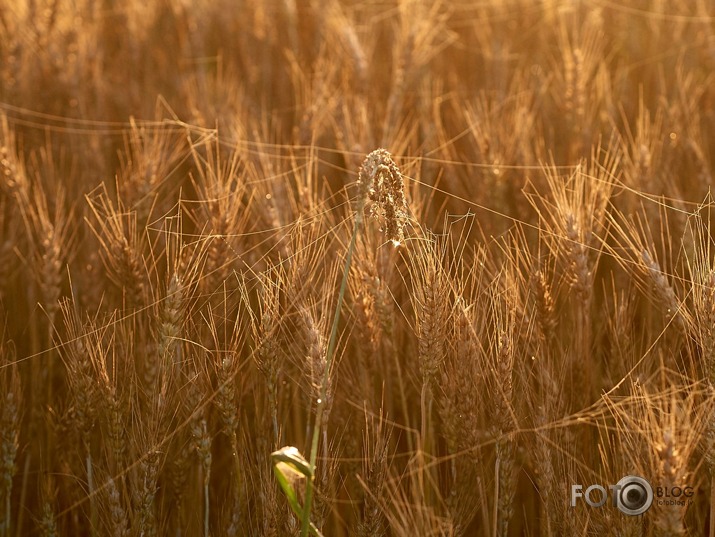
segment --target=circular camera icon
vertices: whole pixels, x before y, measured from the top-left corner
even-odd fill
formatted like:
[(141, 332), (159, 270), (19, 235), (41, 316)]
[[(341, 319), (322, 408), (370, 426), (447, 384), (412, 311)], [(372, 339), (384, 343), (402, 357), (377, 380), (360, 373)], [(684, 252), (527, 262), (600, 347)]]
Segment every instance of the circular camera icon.
[(630, 516), (635, 516), (643, 514), (650, 508), (653, 501), (654, 495), (651, 485), (644, 478), (636, 476), (624, 476), (617, 484), (615, 488), (616, 493), (615, 500), (617, 508), (623, 513)]

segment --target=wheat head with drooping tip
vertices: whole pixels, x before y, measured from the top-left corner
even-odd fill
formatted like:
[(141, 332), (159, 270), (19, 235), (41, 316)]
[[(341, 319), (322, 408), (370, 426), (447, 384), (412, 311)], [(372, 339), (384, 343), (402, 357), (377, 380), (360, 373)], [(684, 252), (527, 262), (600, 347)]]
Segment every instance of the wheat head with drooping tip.
[(408, 216), (406, 199), (404, 193), (404, 179), (399, 169), (393, 160), (391, 155), (386, 149), (376, 149), (367, 156), (360, 169), (359, 176), (360, 198), (369, 200), (369, 215), (380, 222), (380, 230), (384, 232), (387, 238), (398, 244), (404, 240), (404, 227)]

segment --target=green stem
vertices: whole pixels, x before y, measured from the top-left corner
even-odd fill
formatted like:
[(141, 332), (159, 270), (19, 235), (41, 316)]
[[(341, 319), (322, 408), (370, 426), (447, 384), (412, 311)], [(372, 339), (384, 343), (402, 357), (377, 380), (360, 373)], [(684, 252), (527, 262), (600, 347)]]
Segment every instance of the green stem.
[(301, 537), (309, 537), (310, 519), (314, 489), (313, 483), (315, 472), (321, 424), (327, 396), (329, 376), (337, 342), (337, 336), (341, 310), (347, 285), (352, 258), (363, 219), (364, 197), (360, 196), (358, 204), (353, 232), (346, 256), (344, 271), (337, 302), (326, 355), (326, 363), (321, 384), (320, 396), (317, 403), (316, 414), (312, 435), (309, 463), (311, 470), (311, 477), (307, 480), (301, 530)]

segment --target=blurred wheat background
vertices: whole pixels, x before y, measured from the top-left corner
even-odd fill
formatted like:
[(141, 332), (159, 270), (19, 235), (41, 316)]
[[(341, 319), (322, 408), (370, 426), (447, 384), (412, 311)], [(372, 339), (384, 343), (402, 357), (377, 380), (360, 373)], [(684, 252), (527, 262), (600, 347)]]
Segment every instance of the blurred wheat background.
[[(151, 0), (0, 0), (0, 536), (188, 536), (299, 535), (300, 524), (273, 475), (271, 452), (293, 445), (307, 458), (315, 426), (319, 436), (311, 522), (327, 536), (606, 535), (632, 536), (715, 535), (715, 251), (712, 232), (715, 143), (715, 9), (709, 0), (451, 0)], [(344, 300), (337, 300), (359, 203), (358, 171), (366, 155), (381, 146), (391, 153), (404, 178), (406, 221), (400, 243), (383, 235), (380, 221), (365, 218), (349, 268)], [(613, 507), (570, 506), (571, 484), (615, 483), (627, 474), (642, 475), (655, 486), (694, 486), (692, 506), (653, 506), (644, 516), (626, 517)], [(333, 361), (327, 349), (336, 307), (340, 314)]]

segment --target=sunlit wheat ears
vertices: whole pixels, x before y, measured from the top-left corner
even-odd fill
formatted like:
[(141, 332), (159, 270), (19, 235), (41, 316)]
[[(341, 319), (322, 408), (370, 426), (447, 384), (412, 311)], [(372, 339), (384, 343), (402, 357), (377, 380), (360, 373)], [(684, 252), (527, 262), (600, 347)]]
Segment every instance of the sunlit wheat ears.
[(358, 183), (360, 189), (359, 194), (361, 198), (369, 200), (369, 215), (380, 222), (380, 230), (397, 245), (404, 240), (404, 228), (407, 218), (407, 206), (404, 194), (404, 183), (402, 174), (392, 158), (391, 154), (385, 149), (377, 149), (368, 154), (361, 167), (359, 173)]

